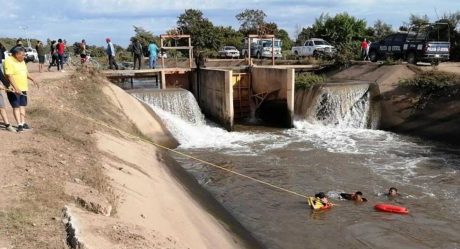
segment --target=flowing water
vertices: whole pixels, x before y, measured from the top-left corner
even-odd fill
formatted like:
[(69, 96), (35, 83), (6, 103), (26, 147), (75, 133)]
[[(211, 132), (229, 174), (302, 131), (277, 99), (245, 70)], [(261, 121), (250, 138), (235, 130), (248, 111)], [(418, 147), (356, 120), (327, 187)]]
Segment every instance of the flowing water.
[[(245, 226), (268, 248), (422, 248), (460, 248), (460, 151), (454, 148), (388, 132), (363, 128), (371, 126), (376, 118), (367, 118), (370, 110), (367, 94), (363, 89), (357, 88), (347, 96), (332, 89), (324, 90), (312, 106), (314, 110), (295, 122), (295, 128), (287, 130), (244, 126), (237, 127), (237, 132), (228, 132), (209, 123), (203, 123), (198, 109), (191, 110), (198, 116), (194, 118), (181, 114), (184, 108), (197, 108), (194, 99), (181, 98), (184, 105), (168, 109), (149, 97), (136, 96), (148, 103), (162, 119), (175, 138), (181, 143), (179, 150), (236, 171), (302, 194), (312, 195), (320, 191), (325, 191), (338, 206), (323, 212), (311, 212), (304, 199), (210, 167), (191, 160), (173, 156)], [(373, 205), (382, 202), (409, 207), (410, 215), (400, 215), (373, 211)], [(339, 200), (336, 196), (343, 191), (350, 192), (361, 190), (369, 201), (362, 204)], [(384, 195), (390, 186), (398, 187), (401, 196), (391, 200)], [(175, 93), (169, 92), (163, 98), (174, 99)]]

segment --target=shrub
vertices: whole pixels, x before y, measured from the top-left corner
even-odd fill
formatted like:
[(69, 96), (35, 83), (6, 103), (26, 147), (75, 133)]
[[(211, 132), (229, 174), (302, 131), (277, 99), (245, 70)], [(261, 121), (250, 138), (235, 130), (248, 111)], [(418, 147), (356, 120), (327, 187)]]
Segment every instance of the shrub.
[(400, 80), (399, 83), (402, 86), (407, 87), (411, 87), (427, 92), (434, 92), (439, 91), (448, 87), (456, 84), (460, 84), (460, 77), (457, 75), (452, 73), (436, 71), (435, 69), (430, 71), (422, 72), (418, 74), (415, 78), (411, 79)]
[(324, 75), (318, 75), (310, 73), (303, 73), (296, 76), (295, 81), (295, 86), (296, 90), (299, 89), (305, 90), (306, 89), (310, 88), (315, 85), (320, 84), (325, 82), (326, 78)]
[(343, 43), (337, 46), (337, 54), (335, 58), (335, 64), (341, 66), (348, 66), (351, 62), (353, 60), (362, 60), (361, 55), (361, 51), (360, 44), (359, 44), (355, 42), (350, 42), (346, 43)]

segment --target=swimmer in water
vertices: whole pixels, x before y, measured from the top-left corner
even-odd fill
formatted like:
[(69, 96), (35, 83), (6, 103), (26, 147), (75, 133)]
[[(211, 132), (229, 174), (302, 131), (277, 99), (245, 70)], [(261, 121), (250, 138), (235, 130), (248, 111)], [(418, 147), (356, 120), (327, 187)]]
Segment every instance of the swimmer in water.
[(340, 193), (340, 195), (343, 199), (350, 200), (357, 202), (367, 202), (367, 199), (361, 196), (363, 196), (363, 195), (361, 191), (358, 191), (352, 194), (346, 193)]
[(388, 192), (387, 196), (390, 197), (396, 197), (400, 195), (398, 192), (398, 191), (395, 187), (391, 187)]

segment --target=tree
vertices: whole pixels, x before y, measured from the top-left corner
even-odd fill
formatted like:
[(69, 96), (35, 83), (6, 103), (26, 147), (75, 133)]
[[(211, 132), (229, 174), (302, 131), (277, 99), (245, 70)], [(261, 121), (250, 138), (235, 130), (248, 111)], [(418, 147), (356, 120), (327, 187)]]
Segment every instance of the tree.
[(295, 43), (300, 46), (304, 44), (305, 41), (311, 38), (313, 38), (314, 34), (312, 27), (308, 27), (306, 28), (302, 28), (298, 35)]
[(219, 26), (215, 27), (215, 33), (218, 34), (218, 41), (219, 47), (226, 46), (233, 46), (237, 48), (237, 49), (241, 49), (242, 47), (242, 40), (244, 39), (244, 35), (240, 32), (235, 30), (230, 26), (226, 27), (222, 26)]
[(132, 40), (137, 39), (140, 43), (142, 46), (144, 54), (147, 54), (149, 44), (154, 41), (158, 44), (159, 44), (159, 37), (154, 35), (151, 31), (148, 31), (142, 27), (138, 26), (133, 26), (135, 35), (129, 40), (134, 41)]
[(283, 29), (280, 29), (276, 31), (275, 36), (281, 40), (282, 44), (282, 50), (290, 50), (292, 47), (293, 42), (292, 41), (289, 36), (287, 31)]
[(246, 36), (251, 33), (257, 33), (259, 27), (263, 26), (265, 23), (266, 14), (261, 10), (247, 9), (242, 12), (237, 15), (236, 14), (236, 18), (240, 23), (240, 32), (241, 32)]
[(327, 14), (321, 14), (319, 18), (316, 19), (314, 25), (313, 23), (312, 29), (314, 36), (325, 39), (334, 44), (345, 43), (349, 43), (355, 40), (359, 40), (365, 36), (366, 30), (366, 21), (362, 19), (358, 19), (352, 16), (345, 12), (346, 13), (340, 13), (333, 17), (331, 17)]
[(262, 24), (263, 29), (264, 28), (263, 32), (266, 34), (272, 34), (277, 35), (275, 34), (279, 31), (278, 29), (278, 25), (276, 23), (272, 22), (268, 23)]
[(419, 15), (411, 14), (409, 18), (409, 25), (414, 26), (418, 26), (429, 23), (430, 22), (429, 18), (426, 14), (424, 15)]
[(215, 28), (212, 22), (205, 18), (200, 10), (192, 9), (188, 9), (178, 17), (177, 25), (180, 30), (185, 34), (191, 35), (192, 43), (193, 46), (201, 50), (206, 49), (218, 49), (219, 45), (218, 36), (215, 32)]
[(374, 23), (373, 30), (373, 35), (375, 38), (375, 39), (379, 40), (388, 35), (393, 33), (392, 26), (386, 23), (379, 19)]

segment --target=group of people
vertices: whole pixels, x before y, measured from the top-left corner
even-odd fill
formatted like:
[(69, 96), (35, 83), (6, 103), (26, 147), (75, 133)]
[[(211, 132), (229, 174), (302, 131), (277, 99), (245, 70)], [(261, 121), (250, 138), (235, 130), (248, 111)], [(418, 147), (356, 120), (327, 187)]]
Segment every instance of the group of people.
[(371, 45), (371, 41), (368, 41), (365, 37), (364, 39), (361, 43), (361, 55), (363, 59), (363, 60), (367, 61), (365, 60), (370, 60), (369, 54), (369, 50)]
[[(132, 53), (134, 60), (134, 64), (133, 69), (136, 69), (136, 63), (138, 71), (141, 68), (142, 64), (142, 60), (144, 52), (144, 48), (142, 46), (140, 42), (137, 38), (133, 37), (132, 39), (132, 43), (130, 49)], [(149, 61), (149, 68), (151, 69), (155, 68), (159, 49), (156, 44), (152, 41), (148, 46), (147, 51), (148, 51)]]
[[(144, 54), (144, 48), (140, 42), (137, 38), (133, 37), (131, 40), (131, 44), (129, 49), (133, 57), (133, 69), (140, 70), (142, 66), (142, 62)], [(108, 54), (109, 69), (113, 69), (118, 70), (118, 66), (115, 59), (116, 51), (114, 46), (110, 38), (106, 38), (107, 47), (106, 50), (107, 56)], [(149, 60), (149, 68), (153, 70), (156, 66), (156, 62), (159, 54), (159, 49), (155, 42), (151, 41), (148, 46), (147, 49)]]
[[(330, 202), (328, 198), (324, 192), (320, 192), (316, 194), (315, 193), (315, 197), (311, 197), (307, 200), (310, 207), (314, 210), (322, 210), (327, 209), (335, 205), (331, 202)], [(353, 201), (358, 203), (367, 202), (367, 199), (363, 197), (363, 193), (360, 191), (358, 191), (354, 193), (340, 193), (340, 197), (343, 199)], [(398, 191), (395, 187), (391, 187), (386, 195), (391, 198), (398, 196)]]
[[(57, 66), (57, 71), (64, 72), (64, 66), (66, 58), (65, 52), (66, 48), (66, 42), (62, 39), (52, 40), (49, 48), (51, 60), (47, 70), (50, 71), (52, 67)], [(144, 49), (137, 38), (133, 38), (131, 41), (130, 50), (132, 54), (134, 61), (133, 69), (141, 69), (144, 53)], [(106, 46), (106, 51), (108, 58), (109, 69), (114, 69), (118, 71), (119, 67), (115, 59), (116, 55), (116, 50), (110, 38), (106, 38), (107, 48)], [(151, 41), (146, 49), (149, 59), (149, 68), (153, 70), (156, 66), (156, 63), (158, 56), (160, 50), (153, 40)], [(38, 41), (35, 47), (37, 53), (39, 65), (39, 72), (43, 72), (43, 66), (45, 62), (45, 45), (40, 41)], [(83, 39), (79, 45), (81, 63), (84, 64), (87, 60), (87, 48), (85, 39)], [(5, 58), (6, 48), (0, 43), (0, 54), (2, 62)], [(8, 52), (11, 53), (15, 47), (24, 47), (23, 44), (22, 39), (18, 39), (15, 46)]]
[[(65, 43), (62, 39), (58, 39), (57, 43), (55, 40), (51, 41), (50, 47), (50, 51), (51, 61), (48, 67), (48, 72), (54, 66), (56, 66), (58, 71), (62, 72), (66, 72), (64, 71), (65, 55), (65, 51), (66, 47)], [(37, 51), (38, 53), (38, 48)]]
[[(64, 41), (62, 39), (58, 39), (58, 41), (52, 40), (50, 46), (50, 56), (52, 60), (48, 68), (49, 72), (52, 66), (57, 66), (57, 70), (63, 72), (64, 63), (65, 55), (65, 50), (66, 46)], [(35, 46), (37, 54), (39, 66), (39, 73), (43, 72), (43, 67), (45, 63), (45, 53), (46, 55), (44, 44), (39, 40)], [(9, 53), (13, 54), (14, 49), (18, 47), (22, 47), (26, 51), (25, 47), (24, 47), (22, 39), (17, 39), (15, 46), (10, 49)], [(1, 55), (3, 61), (5, 58), (4, 52), (7, 50), (0, 43)]]
[[(2, 54), (2, 58), (0, 66), (0, 115), (6, 130), (13, 132), (21, 132), (32, 128), (26, 123), (26, 108), (28, 101), (27, 95), (29, 87), (28, 84), (28, 80), (30, 80), (39, 88), (39, 83), (29, 75), (25, 60), (26, 52), (22, 44), (17, 44), (10, 50), (11, 56), (4, 59)], [(8, 100), (13, 110), (14, 117), (17, 123), (17, 127), (15, 129), (10, 123), (6, 111), (5, 102), (2, 91), (5, 91)]]

